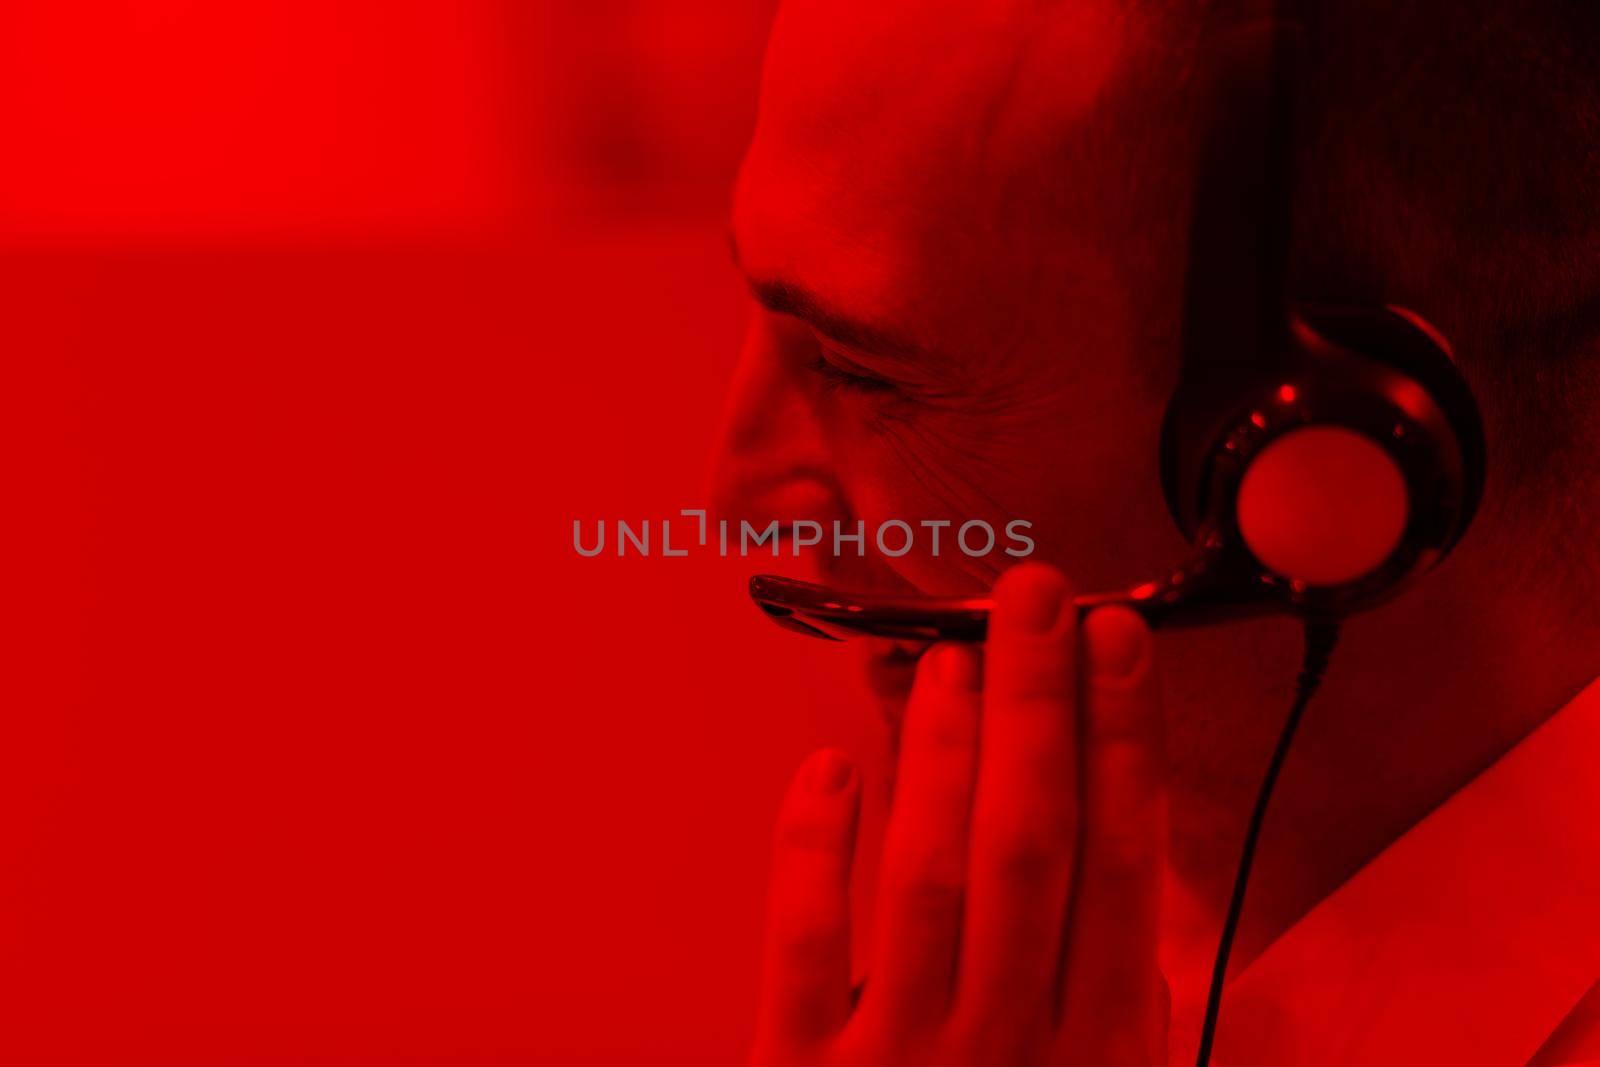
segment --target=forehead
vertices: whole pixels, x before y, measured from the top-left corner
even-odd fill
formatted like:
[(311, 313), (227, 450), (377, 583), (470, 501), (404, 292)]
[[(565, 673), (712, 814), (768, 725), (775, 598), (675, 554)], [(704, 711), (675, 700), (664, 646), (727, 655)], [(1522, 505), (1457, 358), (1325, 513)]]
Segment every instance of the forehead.
[(998, 275), (982, 287), (988, 296), (1030, 266), (1026, 238), (1048, 223), (1039, 217), (1072, 184), (1095, 180), (1082, 172), (1092, 157), (1071, 152), (1071, 145), (1093, 122), (1128, 46), (1128, 21), (1113, 5), (1090, 0), (1052, 4), (933, 0), (787, 0), (773, 27), (757, 128), (735, 192), (733, 225), (742, 260), (753, 277), (792, 280), (875, 311), (925, 325), (920, 299), (947, 311), (979, 272)]

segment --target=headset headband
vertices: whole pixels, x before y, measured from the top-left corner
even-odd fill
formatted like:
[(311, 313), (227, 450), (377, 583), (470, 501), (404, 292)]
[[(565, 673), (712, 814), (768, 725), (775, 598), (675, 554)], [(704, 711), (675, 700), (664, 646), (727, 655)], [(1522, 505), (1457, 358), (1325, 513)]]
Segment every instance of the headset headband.
[(1191, 533), (1201, 520), (1179, 487), (1197, 483), (1231, 405), (1253, 387), (1292, 371), (1287, 285), (1292, 225), (1293, 58), (1298, 50), (1299, 27), (1280, 17), (1213, 30), (1202, 43), (1200, 88), (1204, 118), (1190, 228), (1179, 377), (1163, 434), (1161, 462), (1164, 489), (1179, 523)]

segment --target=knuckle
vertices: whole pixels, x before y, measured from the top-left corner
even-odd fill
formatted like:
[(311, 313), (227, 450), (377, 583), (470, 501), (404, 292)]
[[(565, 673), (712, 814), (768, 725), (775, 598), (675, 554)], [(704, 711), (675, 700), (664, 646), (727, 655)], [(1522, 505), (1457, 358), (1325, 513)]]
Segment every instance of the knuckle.
[(1045, 822), (1063, 820), (1070, 824), (1078, 818), (1077, 783), (1080, 777), (1080, 771), (1069, 741), (1063, 735), (1066, 729), (1053, 726), (1030, 739), (1031, 743), (1011, 760), (1012, 771), (1019, 786), (1029, 790), (1024, 802), (1035, 819)]
[(783, 851), (802, 854), (839, 855), (845, 851), (844, 837), (839, 828), (831, 822), (814, 818), (789, 818), (780, 822), (775, 837), (776, 846)]
[(1007, 880), (1019, 883), (1028, 883), (1052, 877), (1069, 865), (1072, 852), (1072, 834), (1059, 828), (1030, 825), (1001, 832), (996, 837), (989, 859), (993, 869)]
[(950, 1062), (954, 1064), (1024, 1063), (1037, 1062), (1040, 1053), (1049, 1043), (1049, 1007), (1045, 996), (1027, 997), (1011, 995), (1004, 1004), (975, 1002), (962, 1007), (950, 1026), (949, 1045), (956, 1054)]
[(1142, 891), (1160, 876), (1161, 866), (1152, 855), (1142, 854), (1122, 857), (1100, 865), (1093, 873), (1095, 878), (1108, 890), (1117, 893), (1129, 902), (1138, 899)]
[(1115, 1029), (1103, 1039), (1096, 1062), (1108, 1067), (1154, 1067), (1157, 1061), (1152, 1057), (1152, 1043), (1147, 1034), (1124, 1027)]
[(1163, 863), (1166, 845), (1164, 800), (1159, 793), (1149, 792), (1119, 800), (1113, 797), (1097, 803), (1092, 799), (1088, 818), (1084, 828), (1087, 856), (1100, 865), (1142, 873)]
[(1074, 843), (1081, 813), (1080, 804), (1074, 789), (1064, 787), (1056, 764), (1042, 762), (1019, 768), (1017, 786), (1004, 801), (997, 804), (987, 820), (997, 840), (1006, 841), (1016, 838), (1040, 838), (1058, 847), (1069, 847)]
[(807, 971), (817, 969), (833, 961), (838, 954), (840, 934), (836, 924), (821, 916), (808, 915), (801, 911), (786, 916), (787, 921), (780, 923), (773, 933), (773, 946), (780, 958), (790, 965)]
[(1152, 834), (1143, 828), (1124, 825), (1097, 830), (1090, 836), (1086, 852), (1101, 869), (1101, 873), (1108, 877), (1144, 878), (1159, 868), (1161, 863), (1160, 849)]
[(890, 877), (890, 892), (898, 907), (917, 915), (945, 915), (960, 908), (965, 892), (965, 881), (961, 874), (948, 864), (913, 867), (894, 872)]

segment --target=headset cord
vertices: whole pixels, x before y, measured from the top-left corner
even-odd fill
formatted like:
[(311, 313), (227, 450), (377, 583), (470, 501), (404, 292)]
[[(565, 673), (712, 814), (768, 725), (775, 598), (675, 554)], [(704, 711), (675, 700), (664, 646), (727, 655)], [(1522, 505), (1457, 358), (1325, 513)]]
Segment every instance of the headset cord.
[(1197, 1067), (1208, 1067), (1215, 1035), (1230, 954), (1242, 910), (1256, 846), (1273, 790), (1306, 707), (1320, 686), (1339, 633), (1338, 622), (1308, 619), (1304, 628), (1304, 650), (1293, 702), (1260, 786), (1243, 844), (1240, 859), (1212, 973), (1197, 1059)]

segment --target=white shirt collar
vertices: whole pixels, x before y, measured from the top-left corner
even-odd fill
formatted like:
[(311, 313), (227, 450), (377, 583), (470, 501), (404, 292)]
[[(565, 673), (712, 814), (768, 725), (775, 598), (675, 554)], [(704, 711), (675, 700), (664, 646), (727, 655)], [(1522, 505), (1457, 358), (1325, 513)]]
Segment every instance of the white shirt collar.
[(1228, 987), (1214, 1062), (1219, 1067), (1394, 1067), (1446, 1063), (1454, 1067), (1519, 1067), (1527, 1062), (1600, 976), (1600, 684), (1599, 680), (1367, 865), (1263, 953)]

